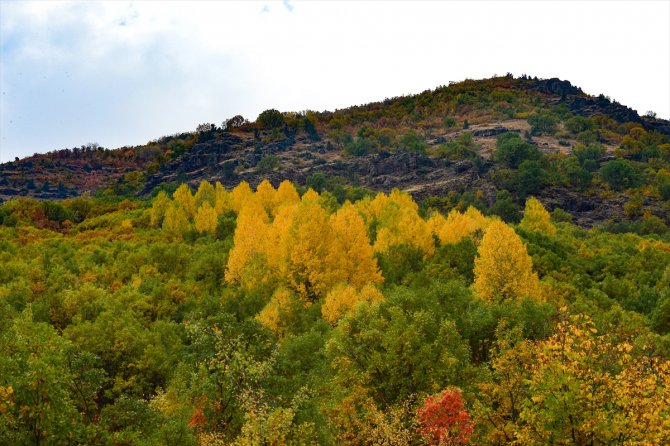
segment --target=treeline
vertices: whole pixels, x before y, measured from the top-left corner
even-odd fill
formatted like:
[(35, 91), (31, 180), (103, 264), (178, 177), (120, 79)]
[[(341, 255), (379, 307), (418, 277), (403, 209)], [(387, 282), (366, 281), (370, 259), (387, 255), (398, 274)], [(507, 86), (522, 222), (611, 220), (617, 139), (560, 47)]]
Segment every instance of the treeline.
[(396, 190), (351, 201), (284, 182), (275, 187), (265, 180), (254, 190), (245, 182), (230, 190), (203, 181), (195, 192), (186, 185), (147, 201), (81, 198), (59, 202), (11, 201), (0, 206), (3, 222), (0, 232), (0, 437), (13, 444), (85, 444), (89, 445), (238, 444), (664, 444), (670, 441), (670, 242), (667, 234), (642, 236), (581, 229), (549, 214), (537, 199), (529, 198), (518, 226), (470, 207), (445, 213), (417, 205), (409, 195)]

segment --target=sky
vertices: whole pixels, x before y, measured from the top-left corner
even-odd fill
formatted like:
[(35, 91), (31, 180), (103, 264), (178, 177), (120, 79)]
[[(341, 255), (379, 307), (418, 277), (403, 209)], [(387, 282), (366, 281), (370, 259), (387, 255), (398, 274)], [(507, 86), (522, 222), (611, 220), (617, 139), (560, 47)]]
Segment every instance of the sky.
[(507, 74), (567, 79), (590, 94), (604, 94), (640, 112), (655, 111), (660, 118), (670, 118), (670, 1), (332, 1), (231, 1), (177, 2), (137, 1), (77, 2), (0, 0), (0, 162), (53, 150), (95, 143), (108, 148), (142, 144), (166, 135), (193, 130), (202, 122), (219, 124), (238, 113), (253, 121), (264, 109), (275, 108), (282, 111), (331, 110), (419, 92), (464, 79), (478, 79)]

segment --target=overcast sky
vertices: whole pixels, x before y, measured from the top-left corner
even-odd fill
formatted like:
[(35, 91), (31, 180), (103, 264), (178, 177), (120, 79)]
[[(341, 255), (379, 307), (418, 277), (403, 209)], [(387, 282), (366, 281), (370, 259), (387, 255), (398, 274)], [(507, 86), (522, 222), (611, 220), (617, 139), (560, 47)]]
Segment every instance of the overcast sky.
[(467, 78), (477, 79), (508, 73), (566, 79), (591, 94), (602, 93), (643, 113), (651, 109), (664, 118), (670, 117), (670, 1), (489, 1), (430, 1), (356, 2), (352, 1), (166, 2), (37, 2), (0, 0), (0, 161), (93, 142), (109, 148), (146, 143), (161, 136), (194, 129), (200, 122), (220, 123), (238, 113), (253, 121), (261, 111), (273, 107), (283, 111), (328, 110), (414, 93)]

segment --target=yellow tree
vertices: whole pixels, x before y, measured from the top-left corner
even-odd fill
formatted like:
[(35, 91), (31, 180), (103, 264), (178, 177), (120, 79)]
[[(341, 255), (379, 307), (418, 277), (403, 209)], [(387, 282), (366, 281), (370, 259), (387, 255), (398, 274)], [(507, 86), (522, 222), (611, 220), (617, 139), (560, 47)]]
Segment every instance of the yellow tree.
[(166, 210), (162, 225), (163, 229), (176, 236), (181, 236), (190, 228), (190, 224), (186, 214), (184, 208), (172, 202), (168, 206)]
[(265, 179), (257, 186), (255, 196), (256, 198), (263, 207), (268, 214), (269, 215), (274, 215), (275, 206), (276, 202), (276, 198), (277, 192), (269, 181)]
[(286, 270), (288, 283), (304, 297), (313, 298), (324, 295), (337, 280), (337, 276), (329, 264), (325, 262), (331, 249), (332, 239), (331, 229), (328, 223), (328, 216), (324, 209), (318, 205), (318, 194), (310, 190), (303, 197), (300, 205), (296, 207), (286, 240), (282, 245), (288, 249), (285, 260), (287, 266)]
[(262, 254), (265, 249), (269, 227), (267, 214), (263, 208), (252, 199), (247, 205), (241, 208), (238, 215), (236, 228), (233, 239), (234, 245), (229, 254), (225, 277), (226, 281), (230, 283), (238, 283), (242, 277), (244, 269), (251, 258), (256, 254)]
[(230, 200), (230, 193), (227, 191), (225, 189), (220, 182), (216, 182), (215, 189), (215, 208), (217, 215), (221, 215), (230, 210), (232, 210)]
[(251, 198), (254, 195), (252, 189), (246, 181), (242, 181), (234, 188), (232, 190), (229, 196), (230, 209), (236, 212), (240, 212), (241, 209)]
[(280, 184), (277, 190), (276, 198), (277, 206), (281, 206), (291, 204), (295, 204), (299, 202), (300, 198), (293, 184), (288, 180), (283, 180)]
[(212, 208), (215, 207), (216, 196), (214, 188), (210, 182), (203, 180), (199, 185), (198, 189), (195, 195), (195, 203), (196, 209), (200, 207), (203, 203), (208, 202)]
[(149, 212), (150, 218), (150, 222), (151, 226), (156, 227), (161, 226), (167, 209), (170, 205), (171, 201), (165, 192), (161, 192), (152, 200), (152, 207)]
[(368, 238), (365, 225), (361, 216), (353, 205), (346, 203), (334, 214), (330, 218), (330, 223), (332, 230), (333, 242), (327, 261), (336, 274), (336, 280), (346, 282), (358, 289), (368, 282), (379, 283), (383, 281), (372, 247)]
[(487, 228), (480, 243), (474, 269), (475, 277), (473, 286), (475, 293), (480, 299), (490, 302), (500, 302), (508, 300), (518, 300), (527, 296), (535, 299), (539, 298), (539, 283), (537, 275), (532, 270), (532, 260), (520, 238), (513, 229), (501, 221), (495, 220)]
[(413, 206), (405, 206), (403, 202), (390, 201), (383, 210), (378, 223), (377, 235), (374, 246), (374, 252), (386, 252), (392, 246), (407, 244), (420, 249), (423, 253), (425, 258), (433, 255), (435, 251), (435, 245), (431, 229), (427, 222), (420, 217)]
[(210, 205), (209, 201), (204, 201), (202, 205), (198, 209), (195, 219), (195, 227), (198, 232), (203, 233), (208, 233), (213, 236), (216, 232), (217, 225), (218, 221), (216, 210)]
[(488, 219), (481, 214), (477, 209), (470, 207), (465, 213), (461, 213), (457, 210), (452, 210), (448, 215), (446, 219), (440, 214), (435, 214), (429, 219), (428, 223), (432, 231), (439, 239), (442, 244), (451, 243), (457, 243), (464, 237), (474, 237), (488, 225)]
[(365, 302), (372, 303), (383, 299), (383, 294), (373, 284), (367, 284), (358, 292), (355, 287), (345, 284), (341, 284), (335, 286), (326, 296), (322, 308), (322, 314), (325, 320), (334, 325), (340, 319), (354, 308), (360, 302)]
[(556, 234), (556, 229), (550, 219), (550, 215), (539, 200), (534, 197), (530, 197), (525, 204), (524, 217), (520, 223), (520, 227), (526, 230), (540, 232), (552, 236)]
[(187, 219), (191, 220), (194, 218), (196, 210), (195, 202), (195, 198), (192, 194), (190, 187), (184, 183), (179, 186), (173, 195), (173, 199), (175, 203), (183, 209)]

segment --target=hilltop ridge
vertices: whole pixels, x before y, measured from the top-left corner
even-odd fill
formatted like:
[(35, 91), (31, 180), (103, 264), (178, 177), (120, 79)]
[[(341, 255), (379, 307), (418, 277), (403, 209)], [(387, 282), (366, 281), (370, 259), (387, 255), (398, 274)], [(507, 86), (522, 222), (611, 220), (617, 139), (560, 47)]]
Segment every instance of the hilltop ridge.
[[(219, 126), (205, 122), (195, 131), (163, 137), (140, 146), (109, 150), (93, 145), (51, 152), (0, 165), (0, 198), (33, 197), (40, 199), (68, 198), (86, 193), (112, 193), (118, 195), (146, 195), (157, 189), (185, 181), (194, 186), (204, 179), (231, 187), (243, 180), (255, 186), (266, 178), (277, 184), (286, 178), (300, 185), (314, 183), (314, 178), (334, 178), (338, 186), (355, 186), (383, 192), (400, 187), (420, 200), (474, 192), (486, 206), (495, 206), (500, 190), (511, 191), (512, 201), (519, 205), (528, 193), (539, 196), (551, 209), (560, 208), (574, 214), (576, 222), (586, 226), (627, 216), (624, 206), (635, 193), (628, 186), (665, 188), (654, 178), (641, 178), (650, 160), (654, 159), (663, 184), (669, 154), (666, 147), (670, 134), (670, 122), (650, 115), (641, 116), (634, 110), (603, 95), (590, 96), (566, 80), (507, 76), (481, 80), (468, 80), (413, 95), (399, 97), (331, 112), (282, 112), (267, 110), (253, 123), (238, 115)], [(518, 134), (521, 139), (539, 150), (525, 167), (507, 165), (496, 156), (498, 140), (503, 134)], [(624, 185), (609, 185), (601, 179), (600, 168), (617, 158), (631, 164), (639, 178)], [(645, 196), (642, 205), (655, 215), (663, 214), (667, 200), (660, 191)], [(585, 165), (574, 152), (597, 145), (603, 151)], [(608, 185), (609, 194), (602, 196), (602, 184)]]

